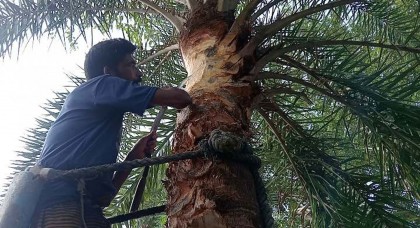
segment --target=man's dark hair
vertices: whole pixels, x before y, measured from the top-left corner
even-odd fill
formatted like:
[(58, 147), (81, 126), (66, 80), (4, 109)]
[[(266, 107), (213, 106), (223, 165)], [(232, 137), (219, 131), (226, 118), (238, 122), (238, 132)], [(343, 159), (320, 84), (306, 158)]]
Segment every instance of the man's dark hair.
[(88, 80), (104, 74), (103, 70), (105, 66), (115, 69), (119, 62), (128, 54), (133, 54), (136, 48), (130, 41), (120, 38), (118, 39), (113, 39), (102, 41), (94, 45), (89, 51), (86, 55), (84, 65), (85, 74), (87, 79)]

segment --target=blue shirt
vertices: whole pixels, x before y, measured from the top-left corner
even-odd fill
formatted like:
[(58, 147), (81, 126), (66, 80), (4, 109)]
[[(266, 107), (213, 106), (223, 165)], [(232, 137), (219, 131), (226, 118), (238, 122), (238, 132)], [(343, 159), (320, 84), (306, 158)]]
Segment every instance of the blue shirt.
[[(136, 83), (112, 75), (104, 75), (89, 80), (72, 91), (65, 101), (58, 117), (48, 132), (38, 164), (45, 167), (65, 170), (106, 164), (115, 163), (117, 158), (121, 136), (121, 131), (124, 112), (130, 112), (142, 115), (149, 106), (157, 88), (145, 86), (141, 86)], [(78, 198), (77, 185), (74, 181), (67, 180), (48, 183), (41, 198), (41, 203), (55, 202)], [(106, 173), (92, 180), (86, 180), (86, 192), (93, 201), (112, 198), (115, 193), (115, 189), (112, 184), (113, 173)]]

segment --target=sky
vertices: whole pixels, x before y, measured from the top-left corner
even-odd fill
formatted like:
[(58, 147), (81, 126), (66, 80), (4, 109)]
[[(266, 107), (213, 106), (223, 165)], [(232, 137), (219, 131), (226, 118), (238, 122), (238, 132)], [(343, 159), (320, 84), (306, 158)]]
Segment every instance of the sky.
[(18, 55), (15, 51), (11, 57), (7, 56), (0, 60), (0, 141), (1, 148), (0, 169), (0, 188), (2, 188), (5, 181), (5, 177), (10, 173), (9, 165), (11, 160), (16, 157), (15, 151), (23, 149), (23, 144), (18, 140), (25, 135), (26, 130), (36, 126), (35, 118), (39, 117), (44, 113), (41, 107), (48, 99), (54, 97), (53, 91), (64, 91), (64, 85), (71, 85), (71, 81), (67, 78), (66, 73), (83, 76), (83, 71), (78, 67), (83, 65), (84, 57), (90, 46), (81, 41), (76, 51), (66, 50), (59, 40), (49, 40), (45, 38), (39, 42), (37, 41), (27, 47)]

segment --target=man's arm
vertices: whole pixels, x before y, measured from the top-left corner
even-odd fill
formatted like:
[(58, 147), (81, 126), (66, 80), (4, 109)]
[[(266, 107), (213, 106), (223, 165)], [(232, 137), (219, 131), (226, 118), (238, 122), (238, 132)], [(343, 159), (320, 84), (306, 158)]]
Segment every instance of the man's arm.
[[(185, 91), (181, 89), (173, 87), (167, 88), (159, 88), (156, 92), (149, 105), (169, 106), (178, 109), (184, 108), (192, 103), (192, 100), (189, 94)], [(136, 159), (141, 159), (145, 157), (145, 153), (152, 152), (156, 144), (156, 132), (154, 132), (139, 140), (133, 148), (129, 153), (125, 160), (128, 161)], [(131, 171), (124, 171), (122, 172), (116, 172), (113, 179), (113, 184), (117, 191), (117, 193), (129, 175)]]
[[(112, 180), (112, 181), (114, 188), (115, 186), (116, 192), (118, 192), (123, 184), (130, 174), (131, 172), (131, 170), (127, 171), (117, 171), (114, 176)], [(130, 161), (135, 159), (131, 158), (130, 159), (130, 154), (129, 154), (124, 161)], [(140, 158), (144, 158), (144, 155), (143, 157)]]
[(185, 91), (181, 89), (173, 87), (168, 87), (170, 88), (159, 88), (156, 92), (151, 102), (152, 105), (167, 106), (173, 107), (177, 109), (181, 109), (184, 108), (192, 103), (192, 100), (189, 94)]
[[(156, 144), (157, 135), (155, 131), (140, 139), (134, 146), (128, 154), (125, 160), (125, 161), (129, 161), (137, 159), (141, 159), (145, 157), (146, 153), (150, 153), (153, 152), (154, 148), (155, 148)], [(117, 193), (131, 172), (131, 170), (129, 171), (124, 171), (116, 172), (114, 176), (112, 181), (114, 186), (114, 188), (115, 186)]]

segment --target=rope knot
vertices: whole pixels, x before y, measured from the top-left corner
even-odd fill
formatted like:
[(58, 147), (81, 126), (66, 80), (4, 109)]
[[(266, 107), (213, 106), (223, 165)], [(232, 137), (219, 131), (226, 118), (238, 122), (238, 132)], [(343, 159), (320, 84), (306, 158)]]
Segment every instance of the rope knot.
[(228, 132), (225, 132), (218, 129), (212, 131), (208, 140), (209, 146), (210, 146), (212, 150), (216, 151), (218, 153), (243, 153), (245, 145), (245, 143), (243, 139), (239, 137)]
[(210, 159), (216, 157), (217, 153), (209, 144), (207, 140), (201, 140), (198, 145), (203, 154), (204, 158)]
[(242, 138), (227, 132), (222, 131), (217, 129), (217, 130), (212, 131), (208, 140), (208, 150), (211, 151), (218, 157), (225, 160), (231, 160), (237, 162), (246, 164), (254, 168), (258, 169), (261, 165), (261, 160), (256, 156), (252, 154), (252, 149), (250, 145)]

